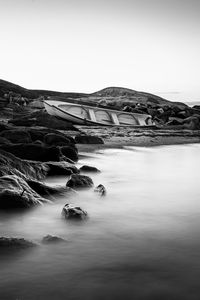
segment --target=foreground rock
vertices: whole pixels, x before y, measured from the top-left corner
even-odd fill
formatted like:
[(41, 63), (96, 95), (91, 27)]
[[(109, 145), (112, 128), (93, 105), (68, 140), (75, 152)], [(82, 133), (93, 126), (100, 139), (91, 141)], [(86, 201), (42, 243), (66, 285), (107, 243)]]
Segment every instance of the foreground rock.
[(63, 209), (62, 212), (62, 216), (66, 219), (71, 219), (82, 220), (87, 218), (88, 216), (87, 212), (83, 210), (79, 207), (75, 207), (69, 204), (66, 204)]
[(81, 173), (82, 172), (86, 172), (90, 173), (88, 172), (93, 173), (98, 173), (101, 171), (95, 167), (90, 166), (86, 165), (84, 165), (79, 169)]
[(23, 238), (5, 237), (0, 237), (0, 250), (5, 249), (22, 249), (27, 248), (34, 247), (38, 244), (36, 244)]
[(45, 164), (28, 162), (19, 158), (18, 158), (10, 153), (6, 152), (7, 151), (0, 150), (0, 176), (11, 175), (16, 175), (21, 178), (25, 180), (27, 179), (34, 180), (39, 180), (44, 179), (47, 174), (48, 168)]
[(27, 180), (27, 184), (37, 193), (42, 196), (48, 196), (58, 194), (62, 194), (67, 191), (67, 188), (65, 187), (60, 186), (56, 187), (52, 187), (45, 184), (41, 182), (32, 180)]
[(49, 176), (53, 176), (64, 175), (68, 176), (74, 173), (74, 174), (79, 173), (79, 172), (78, 168), (74, 165), (70, 163), (64, 161), (60, 162), (48, 162), (44, 164), (48, 167), (47, 174)]
[(75, 174), (73, 174), (66, 184), (67, 187), (76, 188), (89, 188), (93, 186), (93, 182), (91, 178), (87, 176)]
[(52, 133), (50, 133), (46, 135), (45, 134), (44, 141), (47, 145), (53, 146), (51, 145), (58, 146), (63, 146), (70, 145), (71, 143), (71, 139), (67, 138), (69, 137), (64, 137), (63, 135)]
[(75, 138), (75, 143), (80, 144), (104, 144), (104, 142), (102, 138), (96, 136), (86, 135), (77, 135)]
[(43, 198), (30, 187), (25, 180), (15, 175), (6, 175), (8, 176), (4, 176), (0, 177), (0, 209), (4, 209), (9, 210), (16, 209), (27, 208), (49, 202), (47, 199)]
[(77, 148), (73, 145), (74, 146), (66, 146), (60, 147), (60, 148), (62, 155), (63, 155), (70, 160), (74, 162), (77, 162), (78, 160), (78, 152)]
[(45, 236), (42, 240), (42, 243), (47, 244), (63, 243), (66, 243), (67, 241), (59, 237), (50, 235)]

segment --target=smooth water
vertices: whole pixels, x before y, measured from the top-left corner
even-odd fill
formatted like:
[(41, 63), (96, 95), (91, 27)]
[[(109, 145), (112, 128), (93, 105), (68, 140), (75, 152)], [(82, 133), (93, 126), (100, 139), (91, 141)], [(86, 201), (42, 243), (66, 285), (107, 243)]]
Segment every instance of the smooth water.
[[(67, 244), (41, 245), (33, 249), (5, 255), (0, 257), (0, 300), (13, 299), (23, 300), (66, 299), (107, 300), (126, 299), (171, 299), (200, 299), (200, 288), (199, 284), (200, 268), (200, 144), (193, 145), (164, 146), (149, 148), (127, 147), (123, 150), (117, 149), (103, 150), (96, 153), (92, 153), (90, 158), (80, 160), (80, 164), (86, 164), (95, 166), (101, 170), (100, 174), (92, 175), (95, 185), (102, 183), (107, 189), (107, 197), (101, 197), (92, 190), (82, 191), (75, 195), (57, 198), (53, 205), (46, 205), (24, 213), (11, 215), (0, 214), (1, 235), (24, 237), (40, 243), (43, 236), (50, 234), (60, 236), (68, 240)], [(89, 213), (89, 220), (81, 222), (64, 221), (61, 217), (61, 210), (65, 203), (72, 203), (80, 206)], [(48, 179), (49, 184), (64, 184), (68, 178), (60, 177)]]

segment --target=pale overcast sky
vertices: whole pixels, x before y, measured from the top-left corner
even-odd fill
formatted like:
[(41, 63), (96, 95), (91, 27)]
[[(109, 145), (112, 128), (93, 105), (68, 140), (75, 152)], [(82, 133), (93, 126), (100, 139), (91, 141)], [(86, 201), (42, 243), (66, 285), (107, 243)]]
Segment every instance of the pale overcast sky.
[(171, 100), (193, 101), (200, 100), (200, 88), (199, 84), (200, 72), (200, 0), (194, 0), (44, 0), (0, 0), (0, 34), (1, 47), (0, 64), (1, 78), (18, 84), (28, 88), (47, 89), (65, 91), (92, 92), (110, 86), (118, 86), (155, 93)]

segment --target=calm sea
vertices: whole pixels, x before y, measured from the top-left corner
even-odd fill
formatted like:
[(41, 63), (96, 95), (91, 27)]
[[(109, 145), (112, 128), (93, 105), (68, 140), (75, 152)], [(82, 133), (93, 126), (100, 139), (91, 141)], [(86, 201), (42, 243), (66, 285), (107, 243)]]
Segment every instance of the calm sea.
[[(97, 175), (92, 175), (95, 185), (102, 183), (107, 189), (107, 197), (100, 197), (91, 190), (80, 192), (73, 196), (66, 195), (56, 199), (53, 205), (46, 205), (24, 213), (8, 215), (0, 213), (1, 235), (24, 237), (38, 242), (47, 234), (57, 235), (67, 240), (67, 244), (47, 245), (41, 245), (31, 250), (8, 254), (0, 257), (0, 299), (5, 300), (40, 300), (74, 299), (99, 300), (166, 299), (195, 300), (200, 299), (200, 174), (200, 143), (189, 145), (165, 146), (149, 148), (127, 147), (122, 150), (118, 149), (111, 149), (91, 154), (90, 158), (81, 159), (80, 165), (86, 164), (98, 167), (102, 172)], [(65, 221), (61, 219), (61, 209), (67, 203), (80, 206), (88, 212), (90, 218), (86, 221), (80, 222)], [(48, 179), (49, 184), (65, 184), (68, 179), (63, 177)]]

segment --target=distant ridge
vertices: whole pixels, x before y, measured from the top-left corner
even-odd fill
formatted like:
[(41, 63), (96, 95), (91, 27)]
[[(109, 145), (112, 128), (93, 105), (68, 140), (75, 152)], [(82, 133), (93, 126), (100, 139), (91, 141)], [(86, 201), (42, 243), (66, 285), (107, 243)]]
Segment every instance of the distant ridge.
[(62, 92), (46, 90), (36, 90), (28, 89), (4, 80), (0, 79), (0, 97), (2, 97), (6, 92), (11, 91), (19, 94), (24, 97), (31, 99), (38, 98), (40, 96), (44, 96), (54, 98), (55, 100), (66, 101), (72, 101), (76, 100), (83, 103), (88, 103), (94, 104), (100, 101), (113, 101), (113, 105), (118, 104), (119, 108), (122, 105), (124, 101), (129, 101), (131, 103), (140, 103), (147, 104), (147, 100), (148, 101), (155, 104), (162, 105), (185, 105), (184, 103), (178, 102), (173, 102), (165, 99), (156, 95), (150, 93), (137, 91), (131, 89), (120, 87), (108, 87), (93, 93), (88, 94), (84, 93), (68, 92)]

